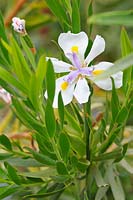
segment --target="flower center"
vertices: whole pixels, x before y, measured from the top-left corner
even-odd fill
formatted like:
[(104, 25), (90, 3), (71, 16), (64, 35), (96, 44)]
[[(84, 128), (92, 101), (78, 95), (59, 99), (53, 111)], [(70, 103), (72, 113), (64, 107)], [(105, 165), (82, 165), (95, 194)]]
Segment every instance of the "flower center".
[(74, 53), (78, 53), (78, 46), (72, 46), (71, 51)]
[(64, 81), (61, 85), (61, 89), (64, 90), (66, 90), (69, 84), (67, 83), (69, 82)]
[(105, 71), (103, 70), (95, 70), (91, 73), (94, 75), (99, 75)]

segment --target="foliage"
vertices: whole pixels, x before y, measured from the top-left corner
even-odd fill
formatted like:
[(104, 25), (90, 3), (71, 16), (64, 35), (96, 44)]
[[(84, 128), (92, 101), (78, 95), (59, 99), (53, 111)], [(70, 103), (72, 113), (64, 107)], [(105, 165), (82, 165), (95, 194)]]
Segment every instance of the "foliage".
[[(126, 125), (132, 110), (133, 96), (132, 98), (133, 86), (133, 48), (126, 30), (122, 27), (120, 41), (122, 55), (120, 59), (116, 61), (113, 67), (102, 74), (97, 76), (97, 80), (101, 80), (121, 70), (124, 70), (123, 86), (121, 90), (116, 90), (113, 78), (112, 83), (113, 87), (112, 92), (106, 92), (106, 97), (102, 98), (100, 111), (92, 106), (99, 102), (96, 97), (97, 91), (93, 88), (93, 93), (87, 104), (79, 105), (74, 100), (71, 104), (64, 107), (61, 93), (59, 93), (58, 105), (58, 109), (53, 109), (52, 104), (55, 91), (55, 76), (52, 64), (50, 60), (46, 61), (46, 54), (40, 54), (39, 50), (34, 54), (25, 39), (19, 34), (14, 32), (10, 37), (6, 34), (2, 14), (0, 16), (0, 85), (4, 88), (11, 94), (12, 98), (11, 108), (17, 117), (32, 134), (30, 147), (19, 142), (15, 142), (6, 134), (0, 135), (0, 146), (1, 150), (0, 157), (1, 162), (0, 175), (0, 199), (10, 196), (14, 199), (16, 198), (29, 199), (33, 198), (38, 199), (44, 198), (53, 200), (58, 199), (82, 199), (86, 200), (93, 199), (97, 200), (108, 199), (122, 200), (126, 199), (122, 184), (119, 176), (121, 167), (131, 173), (132, 171), (128, 157), (132, 147), (131, 143), (132, 137), (130, 134), (127, 140), (125, 137)], [(51, 19), (57, 20), (64, 32), (71, 31), (76, 34), (81, 31), (81, 26), (80, 7), (81, 1), (77, 0), (58, 0), (56, 1), (46, 0), (45, 3), (54, 15)], [(126, 25), (128, 20), (128, 25), (132, 26), (132, 11), (102, 13), (93, 16), (92, 0), (88, 7), (88, 23), (115, 24)], [(32, 29), (35, 25), (43, 24), (46, 19), (38, 17), (34, 14), (34, 19), (40, 20), (37, 24), (31, 25)], [(44, 96), (44, 92), (47, 90), (48, 100)], [(90, 33), (93, 28), (91, 24), (89, 24), (90, 29)], [(30, 23), (36, 23), (33, 19)], [(90, 51), (90, 45), (86, 51)]]

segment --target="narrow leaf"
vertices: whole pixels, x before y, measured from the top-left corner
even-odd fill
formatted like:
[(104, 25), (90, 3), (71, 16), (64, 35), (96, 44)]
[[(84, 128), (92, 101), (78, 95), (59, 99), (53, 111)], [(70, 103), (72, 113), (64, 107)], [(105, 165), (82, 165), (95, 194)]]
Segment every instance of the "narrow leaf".
[(10, 141), (6, 135), (0, 135), (0, 144), (1, 144), (7, 149), (11, 151), (12, 150), (12, 146)]
[(45, 111), (46, 113), (45, 118), (46, 126), (48, 134), (51, 138), (54, 137), (56, 129), (56, 123), (54, 113), (51, 102), (48, 100), (47, 101), (46, 110)]
[(68, 138), (67, 135), (62, 133), (59, 138), (59, 142), (61, 150), (62, 155), (62, 159), (63, 158), (65, 162), (67, 161), (70, 149), (70, 143)]
[(118, 25), (133, 26), (133, 10), (126, 10), (124, 11), (119, 11), (107, 12), (93, 15), (88, 19), (88, 23), (94, 24), (105, 25)]
[(73, 0), (72, 3), (72, 27), (73, 33), (77, 33), (80, 32), (80, 14), (78, 2), (77, 0)]
[(61, 94), (61, 93), (60, 91), (58, 98), (58, 109), (60, 120), (61, 126), (63, 129), (64, 119), (64, 106)]
[(48, 59), (47, 65), (46, 80), (46, 84), (47, 88), (48, 100), (49, 98), (51, 102), (53, 102), (55, 90), (55, 78), (53, 66), (51, 61), (49, 60)]
[(60, 161), (59, 160), (56, 164), (57, 172), (62, 175), (67, 175), (68, 173), (67, 169), (64, 163)]
[(9, 163), (5, 162), (5, 165), (7, 169), (9, 178), (15, 183), (19, 185), (21, 184), (21, 182), (19, 176), (17, 174), (16, 169), (12, 167)]

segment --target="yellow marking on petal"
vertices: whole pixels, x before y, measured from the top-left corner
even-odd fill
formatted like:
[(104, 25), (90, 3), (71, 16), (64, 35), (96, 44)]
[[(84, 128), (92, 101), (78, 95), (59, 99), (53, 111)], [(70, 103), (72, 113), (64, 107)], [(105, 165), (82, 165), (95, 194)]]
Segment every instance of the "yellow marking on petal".
[(69, 84), (67, 84), (69, 83), (65, 81), (65, 83), (64, 81), (61, 85), (61, 89), (63, 90), (66, 90)]
[(105, 71), (103, 70), (95, 70), (91, 73), (93, 73), (93, 75), (99, 75)]
[(78, 53), (78, 46), (72, 46), (71, 51), (74, 53)]

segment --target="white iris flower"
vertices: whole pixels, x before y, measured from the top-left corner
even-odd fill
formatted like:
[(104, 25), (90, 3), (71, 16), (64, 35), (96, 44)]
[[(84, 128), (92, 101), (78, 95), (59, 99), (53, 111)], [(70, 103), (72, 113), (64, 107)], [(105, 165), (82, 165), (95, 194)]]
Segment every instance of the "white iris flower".
[(23, 19), (17, 18), (19, 17), (14, 17), (12, 20), (13, 24), (12, 22), (12, 25), (15, 31), (22, 34), (26, 34), (25, 25), (25, 20)]
[(4, 88), (0, 88), (0, 98), (1, 98), (6, 102), (4, 103), (10, 104), (11, 102), (11, 96)]
[[(100, 74), (104, 71), (112, 67), (113, 63), (107, 62), (100, 62), (99, 64), (88, 66), (92, 60), (104, 51), (105, 47), (105, 42), (103, 38), (101, 36), (97, 35), (94, 41), (91, 49), (87, 57), (85, 59), (85, 52), (88, 45), (88, 38), (85, 32), (81, 32), (77, 34), (74, 34), (70, 32), (66, 33), (61, 33), (58, 39), (58, 43), (64, 52), (65, 56), (69, 59), (72, 64), (67, 63), (59, 60), (55, 58), (49, 58), (52, 62), (54, 69), (55, 73), (61, 73), (68, 72), (68, 74), (61, 77), (56, 80), (56, 84), (55, 95), (53, 103), (53, 107), (56, 108), (58, 107), (58, 97), (60, 90), (62, 95), (64, 105), (65, 105), (69, 104), (72, 100), (74, 95), (79, 104), (85, 103), (88, 101), (90, 94), (90, 89), (86, 79), (87, 78), (93, 81), (93, 80), (95, 76)], [(112, 83), (111, 78), (106, 78), (106, 79), (98, 81), (94, 81), (95, 84), (99, 87), (105, 90), (111, 90), (112, 88)], [(115, 85), (116, 88), (120, 88), (122, 86), (122, 82), (123, 72), (122, 73), (121, 71), (117, 73), (112, 75), (111, 77), (113, 77)]]

